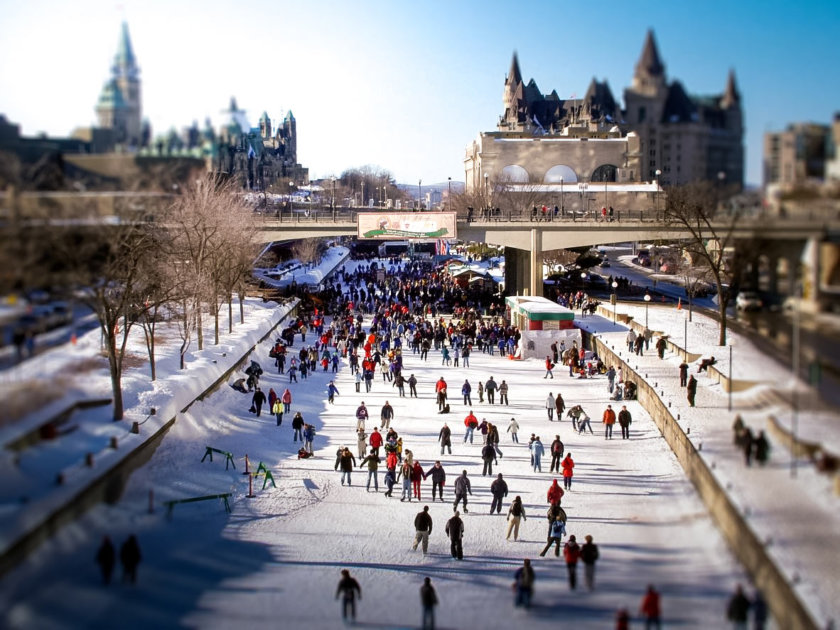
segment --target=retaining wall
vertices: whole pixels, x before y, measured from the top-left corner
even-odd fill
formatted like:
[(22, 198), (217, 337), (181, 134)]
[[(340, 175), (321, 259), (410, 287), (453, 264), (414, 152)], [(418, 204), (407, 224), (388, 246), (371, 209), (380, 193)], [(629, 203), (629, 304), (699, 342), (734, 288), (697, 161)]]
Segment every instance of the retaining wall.
[[(114, 503), (118, 501), (131, 474), (150, 459), (170, 428), (175, 423), (177, 416), (173, 416), (139, 445), (109, 468), (103, 470), (101, 475), (83, 487), (62, 504), (52, 509), (25, 533), (7, 547), (0, 556), (0, 576), (4, 575), (22, 561), (45, 541), (55, 534), (65, 525), (71, 522), (93, 507), (103, 502)], [(299, 302), (296, 302), (287, 315), (281, 319), (273, 326), (229, 369), (181, 410), (181, 414), (188, 410), (191, 405), (219, 388), (248, 358), (257, 346), (271, 336), (277, 328), (291, 317), (296, 317)]]
[(589, 346), (608, 364), (622, 364), (626, 381), (629, 377), (638, 384), (638, 400), (651, 416), (700, 496), (734, 554), (750, 574), (755, 584), (762, 592), (779, 626), (788, 630), (816, 630), (819, 626), (796, 595), (787, 579), (767, 553), (764, 544), (751, 529), (746, 517), (731, 500), (707, 463), (685, 433), (679, 423), (651, 385), (647, 382), (598, 337), (589, 336)]

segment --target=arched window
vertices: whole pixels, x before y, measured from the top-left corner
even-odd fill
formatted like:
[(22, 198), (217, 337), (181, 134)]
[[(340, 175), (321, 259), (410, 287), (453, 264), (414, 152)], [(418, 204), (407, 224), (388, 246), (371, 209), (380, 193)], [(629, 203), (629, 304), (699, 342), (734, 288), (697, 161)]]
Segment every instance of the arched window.
[(577, 175), (571, 167), (564, 165), (555, 165), (546, 172), (544, 179), (545, 183), (560, 183), (561, 179), (565, 183), (574, 183), (578, 182)]
[(594, 170), (590, 179), (591, 182), (617, 182), (617, 166), (606, 164), (600, 166)]
[(503, 168), (502, 175), (503, 180), (513, 183), (527, 183), (530, 179), (528, 172), (522, 167), (518, 165), (510, 165)]

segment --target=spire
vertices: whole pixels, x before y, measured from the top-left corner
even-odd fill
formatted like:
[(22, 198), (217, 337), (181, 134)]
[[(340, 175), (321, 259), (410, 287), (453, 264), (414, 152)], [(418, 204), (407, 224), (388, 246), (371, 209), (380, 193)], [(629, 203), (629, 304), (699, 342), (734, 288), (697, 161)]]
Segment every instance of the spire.
[(518, 62), (518, 58), (516, 52), (514, 51), (513, 55), (510, 69), (506, 78), (506, 82), (514, 84), (514, 85), (520, 83), (522, 80), (521, 74)]
[(130, 38), (127, 22), (122, 22), (121, 31), (117, 52), (115, 56), (114, 63), (115, 68), (130, 70), (136, 69), (136, 60)]
[(665, 68), (660, 59), (652, 29), (648, 29), (640, 58), (636, 65), (635, 70), (636, 75), (644, 75), (652, 77), (659, 77), (664, 75)]
[(723, 108), (727, 108), (740, 104), (740, 95), (737, 88), (734, 69), (730, 69), (727, 80), (725, 91), (721, 100), (721, 105)]

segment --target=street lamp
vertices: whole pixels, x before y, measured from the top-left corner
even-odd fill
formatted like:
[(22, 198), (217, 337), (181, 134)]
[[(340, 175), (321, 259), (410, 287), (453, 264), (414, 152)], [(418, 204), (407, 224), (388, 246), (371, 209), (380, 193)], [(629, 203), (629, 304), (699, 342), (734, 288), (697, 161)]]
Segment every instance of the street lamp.
[[(485, 210), (489, 210), (490, 201), (488, 187), (489, 174), (485, 172), (484, 175), (484, 183), (485, 205)], [(489, 211), (486, 214), (486, 216), (489, 216)]]
[(658, 202), (660, 187), (660, 177), (662, 173), (660, 169), (656, 169), (655, 174), (656, 180), (655, 203), (655, 216), (658, 212)]
[(451, 184), (452, 178), (448, 176), (448, 195), (447, 202), (448, 210), (451, 211)]
[(559, 180), (560, 184), (560, 204), (561, 216), (564, 216), (564, 202), (563, 193), (564, 189), (563, 188), (564, 180), (562, 176), (561, 176)]
[(332, 187), (331, 206), (333, 214), (333, 220), (335, 220), (335, 214), (336, 210), (335, 203), (335, 185), (336, 179), (333, 175), (331, 178)]
[(293, 181), (290, 180), (288, 183), (289, 189), (289, 197), (288, 195), (289, 203), (290, 217), (292, 216), (293, 212), (293, 204), (292, 189), (294, 185)]
[(729, 346), (729, 376), (728, 399), (728, 411), (732, 412), (732, 403), (733, 381), (733, 350), (734, 342), (730, 339)]
[(422, 210), (422, 179), (418, 179), (418, 209)]
[(613, 290), (612, 298), (613, 312), (613, 322), (615, 325), (616, 321), (617, 301), (617, 296), (616, 291), (619, 284), (614, 280), (611, 285)]
[(645, 327), (647, 330), (648, 326), (648, 307), (651, 300), (651, 298), (650, 294), (646, 292), (644, 296), (645, 306)]

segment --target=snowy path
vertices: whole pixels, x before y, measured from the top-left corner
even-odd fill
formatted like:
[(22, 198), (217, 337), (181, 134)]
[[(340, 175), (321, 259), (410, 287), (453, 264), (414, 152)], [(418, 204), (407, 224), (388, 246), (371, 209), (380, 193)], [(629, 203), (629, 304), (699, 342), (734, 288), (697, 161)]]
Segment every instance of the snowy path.
[[(341, 627), (334, 591), (340, 567), (349, 567), (364, 589), (357, 625), (371, 627), (417, 627), (421, 615), (417, 592), (425, 574), (433, 578), (441, 603), (436, 617), (441, 628), (507, 627), (513, 619), (526, 618), (536, 627), (555, 627), (562, 618), (582, 628), (608, 628), (618, 607), (627, 606), (634, 615), (648, 581), (662, 590), (665, 624), (689, 627), (721, 627), (727, 595), (743, 576), (658, 432), (635, 402), (627, 405), (633, 414), (632, 439), (605, 441), (599, 419), (607, 402), (605, 379), (571, 380), (558, 369), (555, 381), (543, 381), (540, 361), (515, 362), (473, 354), (471, 368), (439, 368), (439, 356), (432, 352), (427, 365), (408, 353), (405, 374), (416, 373), (421, 399), (402, 398), (378, 376), (371, 394), (357, 394), (345, 365), (336, 381), (341, 393), (334, 406), (325, 409), (324, 393), (329, 377), (320, 372), (292, 387), (295, 409), (318, 428), (315, 459), (296, 460), (288, 414), (279, 429), (271, 417), (253, 418), (246, 398), (226, 387), (179, 419), (149, 463), (132, 477), (122, 501), (116, 506), (100, 506), (60, 533), (0, 584), (6, 626), (17, 628), (228, 628), (243, 624), (322, 628)], [(444, 419), (453, 427), (453, 455), (440, 458), (447, 470), (447, 503), (430, 504), (435, 525), (427, 558), (410, 550), (414, 516), (424, 503), (403, 503), (363, 489), (366, 471), (355, 472), (353, 488), (341, 487), (333, 467), (336, 448), (345, 443), (356, 453), (353, 412), (362, 399), (371, 410), (370, 430), (386, 397), (396, 409), (395, 427), (427, 470), (440, 452), (435, 440)], [(558, 432), (577, 463), (574, 487), (562, 502), (569, 515), (569, 534), (592, 534), (601, 549), (596, 591), (570, 593), (561, 560), (536, 557), (546, 541), (545, 494), (551, 479), (546, 458), (542, 474), (531, 473), (526, 443), (531, 431), (542, 436), (546, 448)], [(511, 407), (475, 404), (476, 415), (499, 425), (504, 455), (493, 472), (502, 472), (511, 488), (502, 513), (514, 495), (522, 495), (528, 516), (518, 543), (504, 541), (504, 516), (489, 516), (489, 478), (481, 478), (480, 446), (462, 444), (464, 406), (451, 397), (452, 415), (437, 416), (432, 385), (442, 374), (455, 392), (467, 376), (474, 386), (491, 375), (510, 384)], [(138, 586), (101, 586), (92, 558), (102, 534), (108, 532), (117, 545), (131, 532), (137, 532), (144, 554)], [(279, 484), (250, 501), (240, 459), (236, 471), (225, 471), (220, 462), (198, 463), (207, 444), (268, 464)], [(469, 514), (465, 516), (465, 560), (451, 560), (443, 526), (452, 513), (452, 480), (465, 468), (474, 484)], [(549, 424), (543, 407), (547, 392), (559, 390), (569, 404), (581, 403), (593, 419), (595, 435), (573, 435), (569, 421)], [(148, 489), (155, 487), (157, 500), (234, 491), (233, 514), (229, 518), (215, 501), (178, 506), (169, 522), (162, 511), (146, 514)], [(524, 557), (534, 558), (537, 580), (534, 610), (529, 613), (512, 608), (511, 575)], [(504, 431), (512, 414), (520, 423), (520, 446), (512, 446)], [(288, 379), (268, 373), (261, 384), (280, 393)], [(257, 354), (264, 367), (271, 365), (265, 347)], [(431, 482), (423, 482), (424, 497), (428, 496)]]

